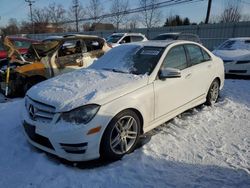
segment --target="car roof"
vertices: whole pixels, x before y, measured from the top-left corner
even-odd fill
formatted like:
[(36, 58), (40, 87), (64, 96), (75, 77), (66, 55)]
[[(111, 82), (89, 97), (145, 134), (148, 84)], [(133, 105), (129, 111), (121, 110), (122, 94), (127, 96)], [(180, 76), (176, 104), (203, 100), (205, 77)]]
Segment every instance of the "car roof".
[(180, 44), (198, 44), (198, 43), (190, 41), (180, 40), (150, 40), (148, 41), (144, 41), (132, 43), (130, 43), (127, 45), (132, 44), (130, 45), (137, 44), (143, 46), (158, 47), (164, 47), (164, 48), (170, 45), (171, 44), (175, 44), (173, 43)]
[(139, 36), (143, 35), (144, 37), (144, 34), (140, 33), (114, 33), (111, 35), (141, 35)]
[(235, 38), (229, 38), (229, 40), (237, 40), (241, 41), (246, 40), (250, 40), (250, 37), (239, 37)]
[(162, 33), (157, 36), (166, 35), (178, 35), (182, 33), (179, 32), (172, 32), (168, 33)]

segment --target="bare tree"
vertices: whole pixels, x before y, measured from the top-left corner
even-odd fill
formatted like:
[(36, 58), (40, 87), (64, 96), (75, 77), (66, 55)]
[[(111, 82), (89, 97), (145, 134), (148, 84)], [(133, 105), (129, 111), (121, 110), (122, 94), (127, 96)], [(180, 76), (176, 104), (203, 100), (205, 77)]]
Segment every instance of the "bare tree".
[(119, 29), (121, 23), (123, 23), (126, 16), (126, 14), (123, 14), (128, 10), (129, 6), (128, 0), (112, 0), (111, 6), (110, 8), (110, 12), (113, 16), (110, 19), (111, 22), (115, 25), (116, 29)]
[(158, 0), (139, 0), (139, 3), (140, 7), (143, 7), (143, 10), (140, 15), (141, 15), (141, 21), (144, 26), (148, 28), (151, 28), (159, 25), (161, 20), (161, 13), (159, 9), (158, 10), (156, 4), (160, 1)]
[(16, 19), (12, 18), (10, 18), (8, 22), (8, 25), (0, 29), (2, 30), (4, 34), (9, 35), (14, 35), (19, 33), (19, 29), (18, 24)]
[(94, 21), (94, 23), (98, 23), (102, 21), (104, 19), (100, 17), (100, 16), (104, 14), (104, 10), (103, 3), (102, 4), (101, 0), (89, 0), (89, 4), (87, 5), (86, 12), (89, 18), (92, 18)]
[(66, 11), (62, 5), (61, 4), (57, 4), (53, 3), (52, 4), (48, 4), (50, 5), (45, 9), (48, 15), (49, 19), (50, 22), (58, 26), (58, 25), (62, 25), (60, 24), (65, 21), (65, 17)]
[(221, 16), (220, 17), (220, 22), (239, 22), (242, 16), (241, 13), (241, 8), (239, 3), (241, 2), (238, 1), (232, 0), (228, 2)]

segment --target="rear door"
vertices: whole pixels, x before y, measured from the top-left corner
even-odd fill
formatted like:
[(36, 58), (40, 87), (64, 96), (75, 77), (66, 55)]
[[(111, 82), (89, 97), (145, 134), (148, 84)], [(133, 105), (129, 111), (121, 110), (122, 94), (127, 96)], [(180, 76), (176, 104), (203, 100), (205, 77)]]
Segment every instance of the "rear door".
[(191, 77), (193, 84), (193, 93), (192, 91), (193, 98), (195, 98), (202, 95), (206, 95), (206, 93), (211, 81), (213, 73), (212, 72), (212, 62), (211, 58), (207, 52), (199, 46), (194, 44), (187, 44), (185, 45), (184, 45), (187, 52), (190, 64), (192, 69), (192, 73)]

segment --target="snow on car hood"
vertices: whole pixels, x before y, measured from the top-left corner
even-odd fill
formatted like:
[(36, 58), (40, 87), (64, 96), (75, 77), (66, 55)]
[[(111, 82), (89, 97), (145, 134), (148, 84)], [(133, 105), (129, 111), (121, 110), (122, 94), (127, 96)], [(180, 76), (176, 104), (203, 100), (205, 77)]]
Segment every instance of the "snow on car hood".
[(137, 75), (121, 73), (114, 72), (110, 71), (89, 69), (82, 69), (76, 71), (65, 74), (40, 83), (32, 87), (27, 93), (28, 96), (34, 100), (47, 104), (55, 106), (57, 112), (69, 111), (70, 110), (86, 104), (90, 104), (93, 103), (102, 105), (121, 96), (125, 94), (133, 91), (147, 84), (148, 79), (148, 75)]
[(242, 49), (238, 49), (236, 50), (215, 50), (213, 51), (214, 55), (215, 55), (223, 59), (224, 60), (231, 60), (235, 61), (240, 60), (250, 60), (250, 50)]

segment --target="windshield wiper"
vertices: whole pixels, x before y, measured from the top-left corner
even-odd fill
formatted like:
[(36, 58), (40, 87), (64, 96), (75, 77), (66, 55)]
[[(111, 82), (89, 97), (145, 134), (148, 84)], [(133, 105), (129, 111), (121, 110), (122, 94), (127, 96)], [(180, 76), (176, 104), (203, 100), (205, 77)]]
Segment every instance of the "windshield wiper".
[(113, 72), (122, 73), (129, 74), (129, 72), (124, 71), (117, 69), (107, 68), (103, 68), (103, 70), (112, 71)]

